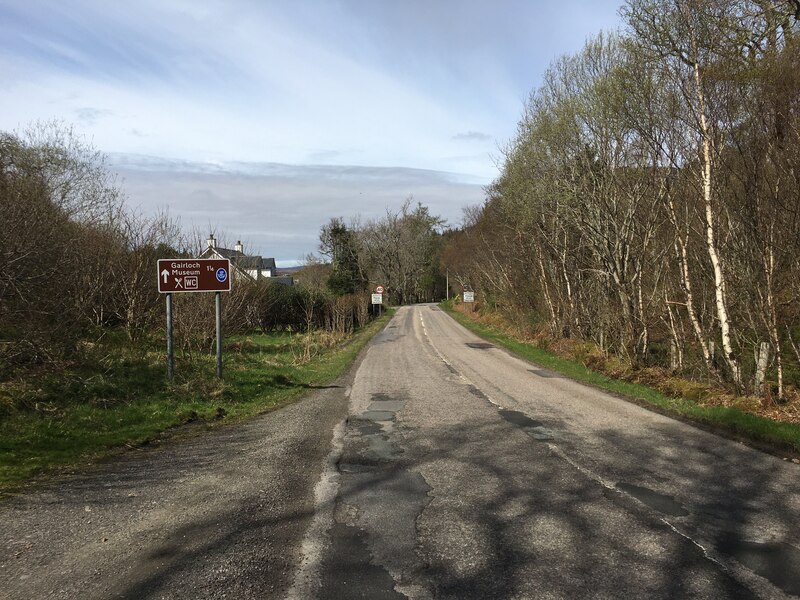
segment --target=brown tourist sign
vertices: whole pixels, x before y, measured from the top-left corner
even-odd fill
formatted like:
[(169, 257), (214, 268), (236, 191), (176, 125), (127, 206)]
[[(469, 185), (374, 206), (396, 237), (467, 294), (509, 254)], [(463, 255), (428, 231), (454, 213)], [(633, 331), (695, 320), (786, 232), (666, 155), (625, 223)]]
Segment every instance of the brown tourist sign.
[(158, 259), (158, 289), (160, 293), (193, 292), (211, 292), (230, 291), (231, 287), (230, 261), (226, 259)]

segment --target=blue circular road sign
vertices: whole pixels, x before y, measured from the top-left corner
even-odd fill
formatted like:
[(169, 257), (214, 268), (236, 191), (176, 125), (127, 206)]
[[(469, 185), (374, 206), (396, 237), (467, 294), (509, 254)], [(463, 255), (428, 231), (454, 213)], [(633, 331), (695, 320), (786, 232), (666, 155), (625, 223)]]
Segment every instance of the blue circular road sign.
[(216, 272), (216, 279), (220, 282), (225, 282), (228, 276), (227, 272), (225, 268), (219, 268)]

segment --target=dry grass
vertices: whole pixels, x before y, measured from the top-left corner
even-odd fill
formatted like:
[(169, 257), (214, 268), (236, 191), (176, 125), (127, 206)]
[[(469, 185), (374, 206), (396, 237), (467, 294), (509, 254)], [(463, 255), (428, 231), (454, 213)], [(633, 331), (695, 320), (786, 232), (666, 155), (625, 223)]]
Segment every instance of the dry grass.
[(648, 386), (657, 390), (668, 397), (689, 400), (700, 406), (734, 408), (744, 412), (782, 422), (800, 424), (800, 391), (788, 385), (783, 401), (779, 403), (768, 394), (763, 399), (751, 395), (737, 396), (714, 381), (700, 381), (677, 376), (665, 368), (653, 367), (634, 369), (625, 359), (605, 353), (594, 343), (574, 339), (554, 338), (543, 330), (524, 330), (498, 313), (481, 314), (474, 311), (465, 314), (472, 320), (525, 343), (532, 344), (561, 358), (581, 363), (586, 367), (612, 378)]
[(293, 338), (291, 348), (293, 359), (293, 366), (299, 366), (304, 365), (312, 361), (319, 356), (325, 351), (334, 348), (344, 340), (349, 337), (347, 333), (334, 331), (320, 330), (312, 330), (311, 332), (300, 334), (296, 334)]

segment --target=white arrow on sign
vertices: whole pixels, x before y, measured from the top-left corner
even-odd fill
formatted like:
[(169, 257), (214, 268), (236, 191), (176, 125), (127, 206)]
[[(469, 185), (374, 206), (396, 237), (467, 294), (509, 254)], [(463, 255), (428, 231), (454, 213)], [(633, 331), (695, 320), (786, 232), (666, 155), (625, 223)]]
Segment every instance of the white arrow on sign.
[(164, 283), (166, 284), (168, 280), (168, 277), (170, 273), (167, 269), (164, 269), (161, 273)]

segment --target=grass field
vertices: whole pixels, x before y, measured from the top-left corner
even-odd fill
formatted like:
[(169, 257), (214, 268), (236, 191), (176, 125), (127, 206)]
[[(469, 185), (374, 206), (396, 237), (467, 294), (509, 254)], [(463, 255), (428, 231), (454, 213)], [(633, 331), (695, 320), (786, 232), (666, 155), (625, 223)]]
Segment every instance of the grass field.
[(800, 456), (800, 425), (788, 422), (779, 422), (732, 407), (716, 406), (704, 406), (694, 401), (683, 398), (670, 397), (648, 386), (615, 379), (586, 367), (581, 363), (563, 358), (530, 344), (524, 343), (473, 319), (454, 309), (452, 303), (442, 303), (441, 307), (463, 325), (481, 337), (498, 345), (529, 361), (573, 379), (633, 400), (640, 404), (651, 407), (667, 414), (702, 424), (721, 434), (747, 441), (754, 445), (781, 455)]
[(175, 381), (168, 382), (165, 375), (165, 355), (161, 350), (132, 350), (120, 339), (107, 339), (87, 349), (88, 359), (82, 367), (26, 381), (0, 383), (0, 400), (4, 409), (0, 416), (0, 494), (10, 493), (37, 474), (72, 468), (125, 449), (155, 440), (238, 421), (286, 404), (314, 386), (330, 382), (344, 372), (367, 342), (391, 318), (389, 313), (348, 339), (335, 339), (328, 333), (254, 335), (225, 338), (223, 382), (215, 377), (214, 355), (196, 355), (189, 361), (176, 356)]

